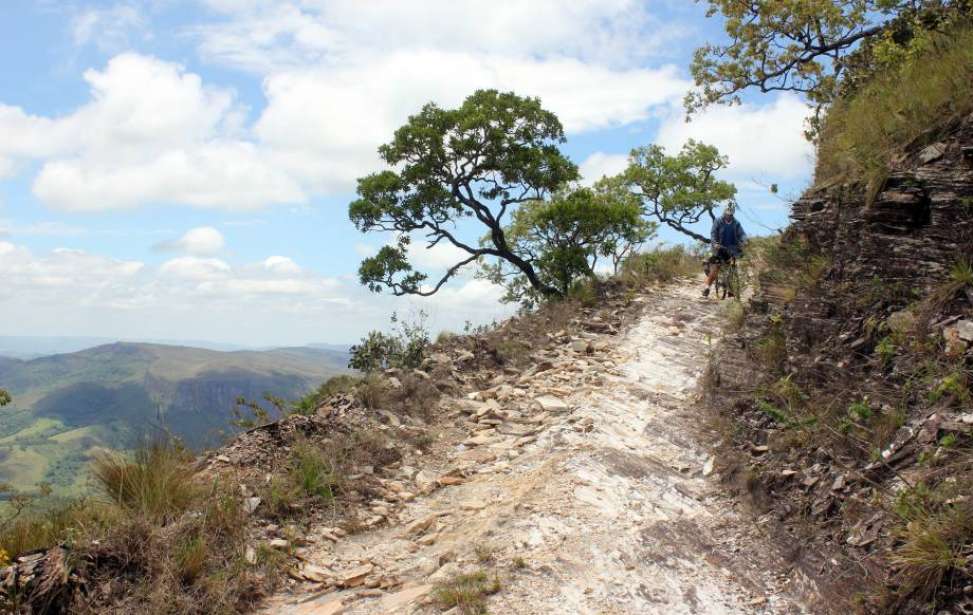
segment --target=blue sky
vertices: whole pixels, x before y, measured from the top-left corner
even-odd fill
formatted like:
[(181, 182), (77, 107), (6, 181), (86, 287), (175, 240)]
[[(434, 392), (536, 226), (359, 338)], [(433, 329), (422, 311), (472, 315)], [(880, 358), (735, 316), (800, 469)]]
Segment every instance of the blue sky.
[[(720, 21), (705, 18), (702, 5), (684, 0), (469, 1), (323, 0), (108, 0), (97, 2), (6, 0), (0, 14), (0, 335), (82, 335), (121, 338), (199, 339), (257, 345), (354, 341), (370, 328), (383, 327), (393, 309), (406, 314), (427, 310), (434, 331), (503, 317), (511, 308), (497, 304), (498, 290), (467, 274), (435, 297), (421, 301), (368, 294), (354, 277), (358, 262), (388, 239), (358, 235), (345, 215), (355, 178), (381, 168), (374, 151), (424, 101), (454, 106), (477, 87), (493, 87), (538, 97), (561, 118), (569, 135), (565, 150), (589, 180), (620, 170), (631, 147), (657, 142), (675, 151), (690, 137), (713, 143), (732, 159), (725, 176), (740, 188), (741, 220), (753, 235), (786, 225), (787, 204), (766, 189), (779, 183), (784, 195), (796, 195), (809, 180), (812, 150), (800, 134), (806, 107), (794, 97), (749, 97), (741, 107), (712, 109), (686, 124), (679, 104), (690, 83), (687, 67), (694, 47), (720, 38)], [(415, 261), (433, 273), (451, 262), (449, 250), (415, 251)], [(661, 241), (680, 240), (663, 231)]]

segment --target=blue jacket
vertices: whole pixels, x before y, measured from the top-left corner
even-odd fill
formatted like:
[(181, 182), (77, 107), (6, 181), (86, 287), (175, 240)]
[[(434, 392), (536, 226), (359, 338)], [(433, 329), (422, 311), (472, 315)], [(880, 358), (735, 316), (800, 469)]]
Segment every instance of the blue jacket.
[(719, 244), (725, 248), (734, 256), (739, 256), (742, 252), (742, 247), (746, 239), (746, 234), (738, 220), (733, 218), (727, 223), (721, 215), (714, 222), (711, 233), (711, 238), (714, 244)]

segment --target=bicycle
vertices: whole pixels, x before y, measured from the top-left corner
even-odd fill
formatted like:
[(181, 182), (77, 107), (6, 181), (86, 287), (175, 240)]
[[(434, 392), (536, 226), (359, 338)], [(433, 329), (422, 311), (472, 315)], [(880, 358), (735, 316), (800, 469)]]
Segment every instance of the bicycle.
[(729, 262), (721, 264), (719, 273), (715, 282), (716, 297), (722, 300), (728, 297), (735, 297), (739, 298), (740, 286), (740, 281), (737, 266), (736, 258), (732, 257)]

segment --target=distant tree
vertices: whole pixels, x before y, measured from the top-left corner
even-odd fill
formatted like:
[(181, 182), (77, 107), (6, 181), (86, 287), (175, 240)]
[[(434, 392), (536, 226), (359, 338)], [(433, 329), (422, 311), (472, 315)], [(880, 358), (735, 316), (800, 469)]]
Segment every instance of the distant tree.
[[(504, 228), (504, 215), (520, 206), (540, 201), (565, 183), (578, 178), (577, 167), (561, 154), (557, 145), (565, 140), (562, 125), (554, 114), (542, 108), (539, 100), (491, 90), (479, 90), (466, 99), (458, 109), (443, 109), (430, 102), (395, 132), (393, 141), (378, 149), (383, 160), (396, 170), (387, 170), (358, 179), (358, 199), (351, 203), (348, 216), (361, 232), (396, 232), (395, 244), (383, 247), (376, 255), (365, 259), (359, 269), (359, 279), (373, 291), (389, 288), (395, 295), (433, 295), (464, 266), (484, 258), (497, 258), (517, 269), (537, 292), (545, 296), (559, 296), (562, 291), (542, 280), (530, 255), (520, 252), (508, 240)], [(468, 255), (452, 265), (433, 286), (424, 287), (428, 274), (415, 270), (408, 258), (407, 251), (413, 232), (425, 235), (428, 249), (445, 242)], [(467, 219), (474, 220), (486, 229), (488, 241), (473, 246), (456, 236), (456, 223)]]
[(888, 44), (899, 44), (918, 29), (935, 26), (955, 13), (970, 13), (970, 0), (705, 0), (709, 6), (707, 16), (722, 15), (729, 43), (720, 45), (708, 44), (696, 50), (691, 70), (698, 89), (686, 95), (686, 107), (690, 114), (713, 103), (738, 103), (743, 90), (755, 88), (762, 92), (789, 91), (803, 93), (814, 105), (828, 104), (836, 94), (840, 76), (846, 65), (846, 58), (865, 41), (888, 33), (896, 26), (896, 40), (888, 40)]
[(4, 389), (0, 389), (0, 408), (11, 403), (12, 399), (9, 393)]
[[(643, 244), (655, 231), (655, 224), (644, 219), (639, 199), (617, 178), (605, 178), (591, 188), (561, 191), (548, 200), (531, 202), (523, 205), (513, 214), (511, 223), (504, 229), (508, 242), (516, 252), (527, 255), (534, 264), (541, 284), (555, 288), (561, 296), (567, 294), (575, 282), (582, 278), (593, 278), (600, 257), (610, 258), (616, 267), (623, 257)], [(480, 275), (496, 283), (504, 285), (507, 290), (506, 301), (521, 301), (529, 306), (542, 298), (521, 272), (503, 260), (481, 267)]]
[(628, 167), (621, 177), (641, 201), (644, 215), (699, 241), (708, 242), (710, 238), (694, 231), (688, 227), (706, 218), (713, 221), (717, 215), (713, 211), (722, 205), (732, 202), (737, 191), (733, 184), (716, 178), (716, 173), (728, 165), (728, 159), (720, 154), (715, 147), (690, 140), (677, 155), (669, 156), (661, 146), (653, 145), (635, 149), (631, 152)]

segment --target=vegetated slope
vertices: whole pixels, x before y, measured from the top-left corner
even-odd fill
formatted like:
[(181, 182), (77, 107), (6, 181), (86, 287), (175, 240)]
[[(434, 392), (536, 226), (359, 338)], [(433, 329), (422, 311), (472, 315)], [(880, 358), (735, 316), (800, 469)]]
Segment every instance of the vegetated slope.
[[(778, 244), (765, 251), (757, 296), (740, 330), (729, 336), (714, 359), (709, 400), (725, 420), (724, 470), (750, 492), (758, 511), (781, 521), (782, 534), (795, 546), (795, 564), (813, 573), (826, 572), (832, 584), (830, 595), (868, 613), (973, 613), (973, 376), (973, 118), (970, 99), (939, 94), (949, 104), (907, 131), (908, 140), (870, 152), (886, 165), (877, 172), (832, 176), (807, 192), (793, 207), (793, 223)], [(871, 107), (869, 113), (914, 117), (895, 108), (913, 106), (911, 100), (892, 98)], [(955, 86), (967, 91), (973, 71), (971, 60), (962, 79), (950, 74)], [(872, 119), (869, 130), (898, 125), (889, 117)], [(938, 66), (927, 64), (918, 68), (932, 84)], [(824, 133), (825, 144), (833, 147), (835, 136)], [(883, 83), (887, 97), (897, 92)]]
[(149, 344), (114, 343), (74, 353), (50, 356), (27, 361), (0, 359), (0, 380), (12, 395), (15, 401), (0, 414), (0, 454), (5, 459), (0, 469), (0, 482), (9, 482), (20, 488), (31, 488), (39, 482), (49, 482), (61, 493), (80, 488), (85, 462), (94, 447), (129, 448), (141, 439), (171, 432), (193, 448), (217, 444), (236, 431), (230, 422), (237, 397), (259, 400), (266, 392), (285, 399), (295, 399), (329, 377), (346, 371), (347, 355), (339, 351), (307, 348), (291, 348), (263, 351), (220, 352), (195, 348)]

